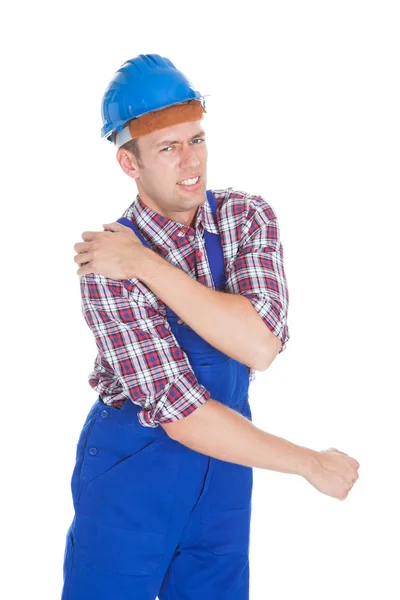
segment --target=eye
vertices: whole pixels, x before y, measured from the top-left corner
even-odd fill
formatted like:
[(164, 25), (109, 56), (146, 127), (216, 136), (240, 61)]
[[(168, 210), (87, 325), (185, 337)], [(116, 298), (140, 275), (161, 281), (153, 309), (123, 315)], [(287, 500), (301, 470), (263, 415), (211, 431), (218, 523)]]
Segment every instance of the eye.
[(161, 152), (168, 152), (171, 148), (172, 150), (173, 146), (169, 146), (167, 147), (162, 149)]
[(196, 139), (192, 140), (192, 143), (199, 142), (203, 142), (206, 140), (203, 138), (194, 138)]

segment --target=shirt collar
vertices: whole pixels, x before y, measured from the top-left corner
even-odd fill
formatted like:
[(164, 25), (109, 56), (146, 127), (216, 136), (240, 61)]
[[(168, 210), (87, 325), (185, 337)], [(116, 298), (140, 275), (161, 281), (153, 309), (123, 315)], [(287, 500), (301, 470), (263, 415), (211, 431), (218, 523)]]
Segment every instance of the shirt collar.
[(194, 227), (187, 227), (179, 223), (169, 219), (157, 213), (143, 203), (138, 193), (135, 201), (125, 212), (123, 216), (132, 220), (147, 240), (158, 247), (170, 248), (174, 245), (177, 239), (181, 239), (180, 233), (182, 232), (189, 237), (197, 235), (203, 235), (203, 229), (218, 235), (218, 229), (217, 225), (214, 221), (212, 210), (206, 197), (205, 202), (199, 206), (196, 216)]

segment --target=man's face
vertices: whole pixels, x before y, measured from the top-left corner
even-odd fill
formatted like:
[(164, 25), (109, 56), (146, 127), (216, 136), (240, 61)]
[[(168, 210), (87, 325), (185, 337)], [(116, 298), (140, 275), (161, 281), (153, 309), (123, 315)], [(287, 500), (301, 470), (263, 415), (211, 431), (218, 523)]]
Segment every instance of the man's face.
[(140, 197), (145, 204), (158, 213), (170, 219), (190, 226), (195, 217), (198, 206), (204, 203), (206, 191), (206, 179), (207, 151), (204, 132), (201, 121), (196, 121), (179, 124), (156, 131), (140, 138), (138, 142), (141, 159), (139, 164), (135, 161), (137, 172), (135, 176)]

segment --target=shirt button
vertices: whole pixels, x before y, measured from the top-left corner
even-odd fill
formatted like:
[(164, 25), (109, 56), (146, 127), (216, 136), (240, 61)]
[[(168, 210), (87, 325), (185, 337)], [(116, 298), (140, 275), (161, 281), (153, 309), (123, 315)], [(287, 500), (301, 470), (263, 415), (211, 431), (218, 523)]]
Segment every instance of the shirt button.
[(101, 413), (101, 417), (106, 418), (108, 415), (108, 411), (106, 410), (102, 410)]
[(182, 231), (181, 231), (178, 233), (178, 237), (182, 237), (186, 234)]
[(182, 324), (183, 322), (183, 320), (182, 319), (178, 319), (177, 323), (178, 321), (178, 324)]
[(93, 447), (92, 446), (89, 450), (89, 454), (93, 456), (97, 454), (97, 448)]
[(202, 253), (203, 252), (199, 251), (197, 253), (198, 258), (201, 258), (202, 257)]

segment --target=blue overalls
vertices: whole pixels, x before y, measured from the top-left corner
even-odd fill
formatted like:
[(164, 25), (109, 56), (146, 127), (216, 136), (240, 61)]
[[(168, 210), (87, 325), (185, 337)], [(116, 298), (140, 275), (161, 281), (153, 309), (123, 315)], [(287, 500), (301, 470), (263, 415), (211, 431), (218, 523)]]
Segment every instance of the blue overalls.
[[(137, 417), (140, 407), (127, 400), (120, 410), (106, 405), (99, 398), (89, 412), (78, 442), (76, 463), (71, 482), (75, 516), (67, 535), (64, 565), (64, 584), (62, 600), (155, 600), (158, 594), (159, 600), (247, 600), (249, 596), (249, 539), (253, 474), (251, 468), (215, 459), (194, 451), (169, 438), (161, 426), (154, 428), (141, 426)], [(180, 324), (177, 315), (167, 307), (167, 318), (177, 342), (187, 355), (198, 381), (210, 391), (211, 397), (232, 408), (251, 419), (248, 397), (249, 379), (247, 367), (213, 347), (185, 324)], [(204, 230), (208, 258), (216, 289), (225, 290), (224, 262), (220, 236)], [(148, 245), (133, 223), (122, 217), (119, 222), (132, 228), (143, 244)], [(211, 191), (206, 192), (216, 223), (216, 201)]]

